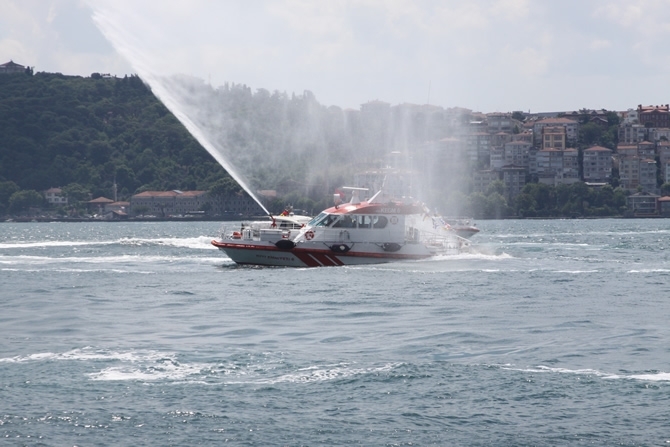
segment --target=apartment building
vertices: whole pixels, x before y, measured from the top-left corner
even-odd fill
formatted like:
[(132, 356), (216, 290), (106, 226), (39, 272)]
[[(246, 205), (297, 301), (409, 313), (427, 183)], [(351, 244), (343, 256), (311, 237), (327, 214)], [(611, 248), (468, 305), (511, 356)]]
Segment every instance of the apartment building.
[(577, 141), (579, 126), (579, 122), (566, 118), (546, 118), (536, 121), (533, 125), (534, 143), (540, 147), (544, 147), (541, 140), (544, 134), (542, 130), (546, 127), (561, 127), (565, 129), (565, 136), (567, 144), (573, 144)]
[(541, 148), (544, 149), (554, 148), (559, 150), (563, 150), (567, 147), (566, 144), (566, 139), (567, 137), (565, 128), (560, 126), (555, 126), (551, 127), (547, 126), (547, 127), (542, 128), (542, 144)]
[(599, 146), (593, 146), (583, 151), (583, 177), (585, 182), (608, 182), (612, 175), (612, 158), (613, 150)]
[(537, 173), (539, 182), (556, 186), (560, 184), (570, 184), (579, 180), (578, 151), (573, 148), (562, 150), (554, 148), (548, 148), (537, 151), (536, 155), (537, 167)]
[(504, 144), (504, 158), (505, 164), (509, 165), (528, 166), (529, 160), (529, 152), (532, 146), (531, 143), (524, 141), (512, 141)]
[(507, 201), (510, 202), (516, 198), (521, 192), (526, 183), (527, 168), (523, 166), (504, 166), (502, 169), (502, 179), (505, 186), (506, 196)]

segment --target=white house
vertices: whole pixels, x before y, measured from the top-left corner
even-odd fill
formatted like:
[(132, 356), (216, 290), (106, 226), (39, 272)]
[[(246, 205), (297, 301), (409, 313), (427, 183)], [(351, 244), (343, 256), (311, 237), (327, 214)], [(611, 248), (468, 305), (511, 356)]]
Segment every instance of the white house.
[(44, 192), (45, 200), (51, 205), (66, 205), (68, 202), (67, 197), (63, 195), (62, 189), (58, 188), (50, 188)]

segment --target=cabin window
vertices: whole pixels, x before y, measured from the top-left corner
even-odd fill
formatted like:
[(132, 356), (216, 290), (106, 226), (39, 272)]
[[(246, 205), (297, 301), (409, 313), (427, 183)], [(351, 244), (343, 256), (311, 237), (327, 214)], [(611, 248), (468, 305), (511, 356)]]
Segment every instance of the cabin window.
[(370, 228), (372, 223), (371, 218), (371, 216), (363, 215), (358, 215), (357, 217), (356, 215), (357, 224), (358, 228)]
[(350, 215), (344, 215), (333, 225), (333, 227), (350, 228), (356, 228), (356, 221), (354, 217)]
[(387, 217), (383, 216), (374, 216), (372, 220), (373, 220), (373, 225), (375, 229), (381, 229), (386, 227), (388, 222), (388, 221)]
[(327, 227), (332, 225), (338, 218), (339, 216), (322, 213), (314, 219), (309, 223), (310, 226), (319, 227)]
[(322, 226), (331, 226), (337, 219), (338, 221), (338, 216), (332, 215), (328, 215), (323, 221)]
[(308, 226), (323, 226), (323, 220), (329, 216), (325, 213), (320, 213), (317, 217), (311, 220), (308, 224)]

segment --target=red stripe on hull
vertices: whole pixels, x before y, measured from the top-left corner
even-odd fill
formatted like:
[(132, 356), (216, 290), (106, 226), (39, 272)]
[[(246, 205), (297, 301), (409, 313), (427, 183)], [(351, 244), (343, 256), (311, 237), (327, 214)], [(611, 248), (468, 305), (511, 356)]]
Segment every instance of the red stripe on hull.
[[(416, 260), (423, 259), (433, 256), (429, 254), (410, 254), (388, 253), (358, 252), (350, 251), (346, 253), (338, 253), (336, 254), (329, 250), (304, 248), (297, 247), (291, 250), (281, 250), (270, 244), (266, 245), (250, 244), (236, 242), (230, 243), (213, 240), (211, 244), (224, 251), (227, 249), (244, 251), (267, 252), (274, 254), (282, 253), (288, 256), (292, 256), (308, 267), (333, 266), (340, 266), (352, 264), (379, 263), (406, 260)], [(259, 265), (287, 265), (280, 263), (274, 264), (271, 262), (258, 262)], [(369, 262), (357, 262), (356, 260), (363, 260), (363, 258), (370, 260)], [(251, 262), (241, 262), (244, 263), (253, 263)]]
[(314, 267), (323, 266), (318, 261), (307, 253), (300, 251), (294, 250), (293, 252), (294, 256), (295, 256), (307, 266), (310, 267)]

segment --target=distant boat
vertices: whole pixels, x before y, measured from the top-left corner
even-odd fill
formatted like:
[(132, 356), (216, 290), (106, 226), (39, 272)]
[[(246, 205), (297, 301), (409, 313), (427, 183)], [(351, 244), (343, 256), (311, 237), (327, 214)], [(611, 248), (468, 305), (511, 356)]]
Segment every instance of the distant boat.
[(225, 232), (219, 240), (213, 240), (212, 244), (226, 253), (235, 263), (242, 264), (276, 266), (309, 267), (371, 264), (423, 259), (438, 255), (458, 254), (469, 250), (471, 243), (444, 224), (437, 224), (428, 214), (421, 203), (406, 200), (400, 201), (389, 199), (380, 191), (367, 201), (359, 201), (358, 194), (363, 188), (344, 188), (353, 191), (350, 202), (336, 205), (323, 211), (300, 228), (283, 228), (276, 222), (271, 222), (268, 228), (248, 227), (241, 226), (240, 231)]

